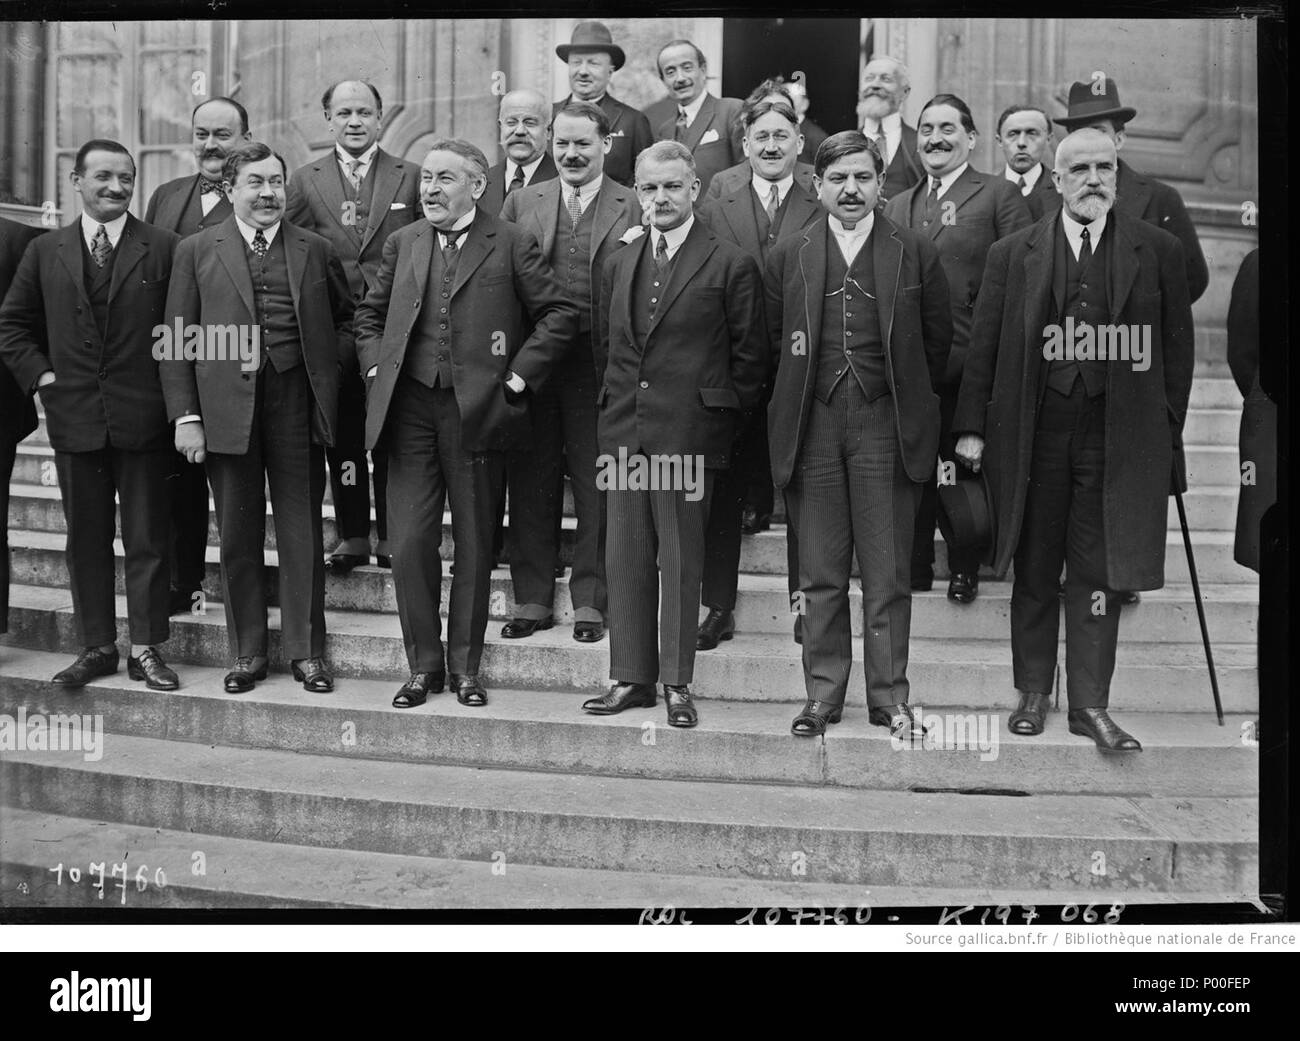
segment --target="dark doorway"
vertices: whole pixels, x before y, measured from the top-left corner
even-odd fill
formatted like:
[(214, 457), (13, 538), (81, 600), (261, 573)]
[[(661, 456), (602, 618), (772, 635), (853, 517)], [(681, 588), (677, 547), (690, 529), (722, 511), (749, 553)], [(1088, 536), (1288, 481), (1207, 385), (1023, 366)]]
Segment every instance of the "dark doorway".
[(860, 46), (860, 18), (811, 18), (793, 19), (725, 18), (723, 26), (723, 63), (722, 94), (743, 99), (764, 78), (780, 75), (790, 81), (796, 72), (803, 72), (811, 107), (806, 115), (829, 133), (855, 128)]

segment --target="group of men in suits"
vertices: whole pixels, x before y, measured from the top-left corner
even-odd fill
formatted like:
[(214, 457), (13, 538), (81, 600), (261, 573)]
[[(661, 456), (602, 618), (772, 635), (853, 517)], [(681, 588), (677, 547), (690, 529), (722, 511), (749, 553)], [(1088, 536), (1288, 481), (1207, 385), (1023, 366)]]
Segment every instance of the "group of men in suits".
[[(768, 79), (743, 101), (711, 95), (705, 56), (690, 40), (670, 40), (656, 56), (668, 97), (641, 114), (609, 94), (610, 77), (627, 59), (602, 23), (582, 22), (556, 51), (569, 70), (570, 96), (554, 104), (528, 88), (502, 97), (499, 164), (462, 139), (438, 139), (419, 167), (378, 148), (383, 99), (367, 82), (337, 82), (321, 99), (334, 150), (294, 171), (251, 135), (243, 106), (215, 97), (191, 114), (198, 173), (160, 186), (140, 222), (129, 216), (135, 164), (115, 142), (88, 141), (73, 170), (83, 218), (26, 249), (4, 228), (16, 272), (0, 313), (0, 354), (17, 381), (9, 395), (42, 394), (69, 521), (69, 565), (84, 651), (55, 681), (75, 686), (116, 670), (111, 539), (114, 493), (122, 503), (133, 676), (166, 690), (179, 683), (160, 655), (169, 613), (192, 604), (203, 580), (209, 481), (215, 499), (233, 693), (266, 676), (270, 652), (262, 569), (268, 482), (279, 558), (282, 652), (307, 691), (333, 689), (324, 653), (324, 578), (370, 562), (371, 456), (380, 565), (391, 564), (410, 673), (392, 703), (410, 709), (449, 685), (464, 705), (486, 704), (480, 672), (501, 503), (508, 487), (514, 612), (502, 635), (517, 640), (553, 626), (564, 476), (578, 516), (570, 591), (579, 642), (610, 640), (611, 689), (583, 706), (599, 715), (656, 703), (661, 682), (671, 725), (695, 726), (694, 655), (732, 637), (742, 537), (765, 529), (779, 488), (788, 521), (789, 587), (808, 695), (791, 731), (814, 736), (841, 718), (852, 656), (847, 589), (854, 554), (862, 576), (867, 697), (871, 722), (919, 737), (906, 679), (912, 592), (931, 587), (939, 484), (958, 482), (994, 514), (992, 545), (949, 544), (950, 600), (974, 601), (981, 562), (1016, 570), (1011, 627), (1019, 703), (1011, 729), (1041, 734), (1056, 653), (1056, 607), (1063, 565), (1072, 729), (1114, 752), (1140, 747), (1105, 715), (1121, 603), (1163, 580), (1163, 475), (1180, 487), (1180, 431), (1191, 375), (1190, 306), (1209, 276), (1178, 193), (1118, 160), (1128, 120), (1114, 85), (1075, 84), (1051, 169), (1052, 122), (1040, 108), (1011, 105), (996, 122), (1006, 169), (987, 175), (970, 164), (978, 130), (964, 100), (941, 92), (907, 125), (908, 70), (888, 56), (867, 63), (859, 95), (860, 128), (824, 137), (806, 163), (802, 86)], [(1122, 324), (1151, 327), (1156, 361), (1141, 372), (1111, 362), (1043, 360), (1043, 330), (1092, 306)], [(154, 325), (256, 330), (256, 365), (151, 350)], [(449, 503), (455, 549), (445, 650), (440, 613), (442, 516)], [(699, 479), (644, 486), (626, 475), (669, 462)], [(31, 412), (6, 408), (2, 463), (31, 425)], [(340, 541), (326, 558), (321, 513), (328, 471)]]

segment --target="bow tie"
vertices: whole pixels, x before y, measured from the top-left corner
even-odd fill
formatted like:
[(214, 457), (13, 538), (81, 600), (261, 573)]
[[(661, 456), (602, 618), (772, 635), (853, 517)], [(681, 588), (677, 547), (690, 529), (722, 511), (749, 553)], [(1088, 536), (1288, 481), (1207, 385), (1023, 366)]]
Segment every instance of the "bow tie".
[(200, 178), (200, 191), (202, 195), (209, 194), (220, 194), (222, 190), (221, 182), (211, 181), (204, 178)]

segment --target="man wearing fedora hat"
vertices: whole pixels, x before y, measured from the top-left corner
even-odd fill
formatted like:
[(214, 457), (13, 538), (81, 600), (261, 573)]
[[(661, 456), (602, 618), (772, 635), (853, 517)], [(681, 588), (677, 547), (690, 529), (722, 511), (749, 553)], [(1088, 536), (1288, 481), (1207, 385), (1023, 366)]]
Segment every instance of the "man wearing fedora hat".
[[(1143, 175), (1119, 158), (1116, 191), (1115, 208), (1120, 212), (1144, 221), (1175, 235), (1182, 244), (1190, 300), (1193, 304), (1208, 287), (1209, 273), (1196, 231), (1178, 191), (1162, 181)], [(1121, 105), (1114, 77), (1105, 76), (1086, 82), (1074, 82), (1069, 89), (1067, 115), (1054, 120), (1068, 132), (1087, 127), (1095, 128), (1109, 136), (1117, 151), (1121, 151), (1126, 141), (1125, 126), (1137, 115), (1134, 108)]]
[(573, 100), (587, 101), (596, 104), (605, 112), (610, 124), (611, 147), (605, 159), (604, 174), (625, 187), (632, 187), (634, 180), (634, 162), (637, 156), (655, 141), (650, 123), (645, 115), (620, 101), (607, 92), (611, 75), (625, 64), (625, 52), (612, 42), (610, 30), (602, 22), (578, 22), (573, 31), (570, 43), (556, 46), (557, 57), (567, 63), (571, 94), (553, 105), (553, 116), (566, 103)]
[[(1066, 670), (1070, 732), (1092, 738), (1103, 752), (1138, 752), (1141, 744), (1108, 716), (1123, 590), (1156, 589), (1164, 584), (1167, 495), (1183, 489), (1181, 437), (1194, 365), (1193, 328), (1182, 247), (1174, 236), (1115, 208), (1118, 155), (1109, 134), (1087, 127), (1068, 135), (1057, 150), (1053, 176), (1063, 207), (990, 248), (953, 424), (958, 458), (985, 475), (994, 518), (993, 570), (1000, 579), (1015, 559), (1010, 621), (1014, 682), (1021, 700), (1008, 722), (1013, 734), (1042, 734), (1056, 666), (1060, 617), (1059, 578), (1065, 565)], [(1115, 350), (1119, 328), (1127, 330), (1124, 352)], [(1063, 328), (1072, 349), (1058, 349)]]

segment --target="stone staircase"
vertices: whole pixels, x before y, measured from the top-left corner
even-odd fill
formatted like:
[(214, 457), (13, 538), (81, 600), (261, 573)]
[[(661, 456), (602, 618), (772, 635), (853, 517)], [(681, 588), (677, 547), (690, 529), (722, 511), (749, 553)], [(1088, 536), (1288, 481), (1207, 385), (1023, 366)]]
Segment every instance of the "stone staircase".
[[(915, 598), (910, 672), (914, 703), (943, 722), (947, 748), (894, 748), (886, 731), (867, 725), (857, 660), (845, 720), (820, 740), (793, 739), (787, 728), (804, 690), (785, 589), (782, 528), (744, 540), (736, 638), (697, 656), (698, 730), (668, 728), (662, 706), (603, 720), (583, 715), (578, 704), (607, 683), (608, 644), (575, 644), (567, 583), (559, 583), (555, 629), (518, 642), (498, 637), (512, 606), (508, 568), (495, 570), (483, 674), (491, 699), (487, 709), (465, 709), (446, 693), (407, 713), (388, 706), (406, 670), (390, 572), (370, 567), (327, 579), (327, 656), (339, 680), (334, 694), (308, 695), (282, 670), (243, 697), (221, 691), (228, 659), (215, 531), (211, 532), (203, 609), (174, 619), (165, 657), (180, 666), (182, 691), (159, 695), (119, 673), (67, 695), (46, 682), (77, 648), (63, 550), (64, 521), (43, 426), (21, 446), (10, 489), (11, 633), (0, 640), (0, 714), (103, 716), (103, 752), (0, 751), (0, 888), (7, 906), (95, 906), (118, 898), (50, 869), (129, 860), (132, 883), (119, 898), (134, 907), (352, 906), (402, 908), (731, 906), (1243, 901), (1257, 892), (1256, 576), (1232, 562), (1240, 399), (1225, 370), (1200, 366), (1185, 435), (1191, 489), (1185, 498), (1227, 723), (1217, 726), (1176, 511), (1170, 502), (1165, 586), (1124, 612), (1111, 707), (1145, 746), (1140, 756), (1107, 758), (1066, 730), (1063, 699), (1040, 739), (1008, 734), (1005, 719), (1014, 704), (1008, 626), (1010, 583), (986, 581), (974, 606), (947, 603), (944, 547), (938, 543), (936, 590)], [(136, 864), (165, 871), (166, 887), (135, 884)], [(275, 598), (275, 526), (268, 516), (268, 587)], [(121, 632), (125, 632), (121, 543), (116, 544)], [(278, 609), (273, 607), (271, 661), (279, 670)], [(565, 517), (563, 559), (571, 559), (572, 517)], [(451, 558), (449, 516), (444, 521), (443, 558)], [(854, 588), (854, 627), (860, 633), (860, 594)], [(326, 504), (326, 545), (335, 534)]]

